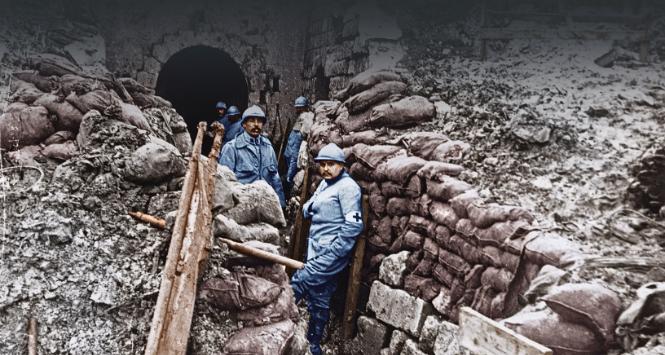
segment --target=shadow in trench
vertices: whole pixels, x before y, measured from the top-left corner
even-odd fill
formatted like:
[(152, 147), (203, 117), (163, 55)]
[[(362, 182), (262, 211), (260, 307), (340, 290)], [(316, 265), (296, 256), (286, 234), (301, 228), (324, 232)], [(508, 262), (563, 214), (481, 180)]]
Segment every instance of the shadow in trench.
[[(209, 124), (217, 120), (217, 113), (215, 107), (217, 101), (225, 101), (228, 106), (235, 105), (242, 111), (247, 107), (248, 97), (248, 87), (246, 79), (241, 69), (231, 56), (222, 50), (203, 45), (185, 48), (171, 56), (161, 69), (156, 86), (156, 93), (171, 102), (176, 110), (186, 120), (190, 136), (195, 139), (197, 122), (205, 121)], [(203, 153), (208, 154), (212, 142), (210, 138), (206, 137), (203, 144)]]

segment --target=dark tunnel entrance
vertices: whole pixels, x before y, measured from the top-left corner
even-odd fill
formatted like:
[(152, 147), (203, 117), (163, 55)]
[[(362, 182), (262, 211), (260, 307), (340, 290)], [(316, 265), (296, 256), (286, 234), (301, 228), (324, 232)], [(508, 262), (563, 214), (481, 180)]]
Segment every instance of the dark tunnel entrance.
[[(229, 54), (219, 49), (201, 45), (185, 48), (171, 56), (160, 71), (156, 87), (156, 93), (171, 102), (176, 110), (187, 122), (189, 132), (193, 140), (196, 134), (196, 126), (199, 121), (205, 121), (209, 124), (215, 121), (217, 117), (215, 106), (216, 102), (220, 100), (226, 102), (228, 106), (235, 105), (242, 111), (247, 107), (248, 97), (248, 85), (242, 70)], [(203, 146), (203, 153), (207, 154), (211, 145), (211, 139), (206, 136)]]

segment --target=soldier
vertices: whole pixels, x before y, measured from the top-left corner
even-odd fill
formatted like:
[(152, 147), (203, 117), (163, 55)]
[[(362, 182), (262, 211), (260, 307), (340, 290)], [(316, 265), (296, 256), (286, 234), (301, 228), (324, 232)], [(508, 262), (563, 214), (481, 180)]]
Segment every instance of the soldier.
[(351, 252), (358, 236), (363, 230), (361, 206), (361, 189), (344, 169), (345, 159), (343, 152), (337, 145), (331, 143), (322, 148), (315, 159), (319, 165), (319, 172), (324, 179), (311, 197), (303, 206), (304, 217), (311, 220), (308, 242), (307, 258), (304, 268), (296, 271), (290, 281), (298, 303), (302, 298), (307, 299), (310, 318), (307, 335), (312, 355), (322, 354), (320, 343), (329, 317), (330, 301), (337, 285), (339, 275), (348, 264)]
[(294, 105), (298, 116), (293, 128), (289, 135), (284, 155), (287, 166), (286, 183), (286, 188), (287, 192), (290, 191), (293, 185), (293, 180), (297, 172), (297, 162), (302, 141), (306, 138), (313, 121), (313, 114), (309, 110), (309, 104), (307, 98), (301, 96), (296, 99)]
[(278, 173), (276, 156), (271, 142), (265, 137), (261, 135), (263, 127), (267, 120), (265, 114), (261, 108), (255, 105), (248, 108), (243, 112), (242, 119), (242, 126), (244, 131), (223, 146), (219, 159), (219, 163), (228, 167), (234, 172), (239, 182), (244, 184), (248, 184), (258, 180), (264, 180), (274, 189), (280, 201), (282, 208), (285, 208), (285, 198), (280, 178)]

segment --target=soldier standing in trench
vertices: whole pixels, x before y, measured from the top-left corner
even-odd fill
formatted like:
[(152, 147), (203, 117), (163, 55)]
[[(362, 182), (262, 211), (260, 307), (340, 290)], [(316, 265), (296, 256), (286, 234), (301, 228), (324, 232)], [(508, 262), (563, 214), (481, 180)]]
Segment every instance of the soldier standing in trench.
[(363, 227), (361, 207), (361, 189), (344, 169), (345, 159), (343, 151), (336, 145), (332, 143), (322, 148), (315, 159), (319, 165), (319, 172), (324, 179), (311, 197), (303, 206), (304, 217), (311, 219), (311, 224), (308, 241), (307, 259), (304, 268), (296, 271), (291, 280), (297, 303), (303, 298), (307, 300), (310, 317), (307, 335), (312, 355), (322, 354), (320, 344), (329, 316), (331, 298), (337, 286), (339, 275), (349, 263), (351, 253), (357, 237), (362, 231)]
[(234, 172), (239, 182), (244, 184), (248, 184), (258, 180), (264, 180), (274, 189), (280, 201), (282, 208), (285, 208), (285, 199), (281, 181), (277, 169), (277, 161), (273, 147), (270, 141), (265, 137), (261, 135), (263, 127), (267, 120), (264, 112), (260, 107), (253, 105), (243, 112), (241, 123), (244, 131), (222, 147), (222, 151), (219, 158), (219, 163), (228, 167)]
[(222, 144), (225, 144), (232, 140), (241, 133), (243, 129), (241, 120), (240, 119), (240, 112), (237, 107), (232, 105), (228, 109), (227, 113), (222, 118), (218, 120), (224, 127), (225, 131), (223, 139)]
[(314, 114), (308, 111), (309, 105), (307, 98), (303, 96), (301, 96), (295, 99), (294, 106), (298, 116), (294, 125), (289, 135), (284, 155), (287, 166), (286, 183), (286, 189), (288, 195), (293, 187), (293, 180), (297, 172), (297, 162), (302, 141), (307, 138), (306, 137), (313, 122)]

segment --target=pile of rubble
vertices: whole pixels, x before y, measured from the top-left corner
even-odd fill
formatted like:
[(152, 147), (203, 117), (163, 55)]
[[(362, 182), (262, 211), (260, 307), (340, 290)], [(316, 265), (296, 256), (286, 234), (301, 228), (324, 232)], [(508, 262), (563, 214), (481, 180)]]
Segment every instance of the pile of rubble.
[(636, 180), (630, 185), (630, 190), (633, 195), (638, 206), (643, 206), (648, 208), (654, 212), (660, 212), (660, 216), (665, 216), (665, 209), (662, 208), (665, 204), (665, 180), (661, 177), (665, 176), (665, 147), (662, 145), (654, 145), (654, 147), (646, 151), (633, 168), (633, 174)]
[[(3, 148), (1, 175), (4, 215), (0, 251), (0, 353), (16, 353), (25, 348), (27, 317), (35, 318), (39, 325), (38, 342), (42, 353), (143, 353), (161, 278), (161, 273), (169, 243), (170, 232), (139, 224), (126, 214), (130, 211), (141, 211), (167, 220), (167, 227), (173, 223), (192, 145), (186, 123), (167, 102), (131, 79), (119, 79), (83, 70), (62, 57), (43, 54), (33, 56), (28, 66), (31, 70), (12, 73), (11, 95), (0, 118), (0, 144)], [(197, 302), (190, 338), (190, 350), (201, 353), (242, 352), (258, 345), (267, 347), (267, 353), (288, 352), (288, 346), (305, 348), (301, 328), (296, 328), (297, 315), (284, 268), (249, 265), (224, 246), (216, 245), (210, 253), (203, 297), (211, 302)], [(274, 252), (282, 242), (278, 228), (286, 224), (276, 195), (266, 183), (240, 184), (229, 170), (218, 165), (213, 202), (215, 234), (243, 242), (258, 238), (263, 242), (262, 247)], [(230, 274), (245, 288), (248, 282), (266, 285), (272, 291), (254, 303), (246, 303), (244, 290), (237, 307), (216, 308), (218, 297), (210, 297), (216, 283), (229, 281)], [(268, 327), (271, 333), (264, 342), (242, 343), (264, 333), (261, 327)]]
[[(486, 202), (472, 185), (462, 180), (464, 169), (462, 165), (472, 146), (435, 131), (403, 130), (422, 125), (449, 111), (449, 106), (440, 100), (406, 95), (407, 87), (394, 72), (368, 72), (351, 79), (348, 87), (335, 96), (341, 101), (319, 102), (316, 106), (316, 117), (309, 136), (309, 156), (314, 156), (323, 145), (332, 142), (342, 146), (350, 163), (350, 173), (369, 197), (368, 249), (364, 269), (364, 283), (370, 286), (366, 316), (360, 317), (358, 345), (364, 353), (402, 353), (456, 353), (454, 330), (461, 307), (468, 306), (492, 318), (506, 318), (516, 313), (526, 304), (548, 292), (531, 287), (540, 274), (553, 268), (561, 273), (583, 260), (584, 255), (575, 244), (534, 224), (534, 217), (525, 208)], [(589, 351), (605, 350), (614, 343), (605, 340), (589, 344)], [(622, 305), (615, 302), (610, 316), (615, 318)], [(565, 326), (557, 317), (551, 323), (556, 328)], [(545, 344), (558, 346), (557, 340), (553, 343), (539, 337)], [(529, 333), (523, 328), (515, 327), (518, 331)], [(613, 292), (602, 288), (617, 299)]]

